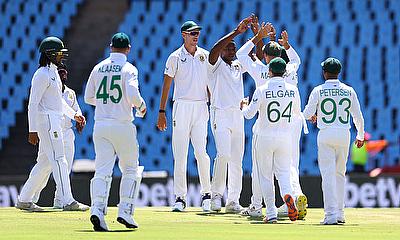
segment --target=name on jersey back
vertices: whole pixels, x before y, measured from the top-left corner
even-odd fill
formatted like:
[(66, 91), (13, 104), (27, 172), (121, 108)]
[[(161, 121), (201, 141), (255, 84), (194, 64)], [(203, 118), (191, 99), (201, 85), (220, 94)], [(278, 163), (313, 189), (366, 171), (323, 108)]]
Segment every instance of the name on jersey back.
[(104, 65), (100, 67), (99, 66), (98, 72), (104, 73), (113, 72), (121, 72), (122, 68), (122, 66), (120, 65)]
[(351, 96), (351, 92), (350, 90), (342, 89), (323, 89), (319, 91), (320, 95), (320, 97), (326, 97), (343, 96)]
[(272, 98), (276, 98), (291, 97), (295, 97), (295, 91), (291, 90), (281, 90), (275, 91), (271, 90), (267, 90), (265, 94), (267, 99)]

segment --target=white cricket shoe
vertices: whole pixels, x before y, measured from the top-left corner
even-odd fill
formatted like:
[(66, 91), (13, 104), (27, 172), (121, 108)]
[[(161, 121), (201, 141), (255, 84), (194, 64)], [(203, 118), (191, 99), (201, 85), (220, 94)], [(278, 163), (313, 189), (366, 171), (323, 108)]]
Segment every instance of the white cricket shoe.
[(55, 198), (53, 204), (53, 209), (63, 209), (64, 206), (63, 205), (62, 201), (58, 199)]
[(184, 211), (184, 210), (186, 207), (186, 203), (184, 199), (180, 197), (177, 197), (173, 206), (172, 209), (173, 212), (180, 212)]
[(86, 205), (76, 201), (75, 201), (71, 203), (67, 205), (66, 204), (63, 208), (63, 211), (85, 211), (89, 210), (89, 206)]
[(242, 206), (239, 203), (232, 201), (228, 203), (225, 207), (225, 212), (228, 213), (235, 213), (235, 214), (239, 213), (243, 210)]
[(93, 225), (94, 232), (95, 231), (108, 231), (108, 229), (107, 225), (105, 221), (103, 212), (101, 210), (94, 206), (92, 206), (91, 209), (91, 213), (90, 220)]
[(24, 210), (32, 212), (40, 212), (45, 210), (34, 203), (32, 202), (22, 202), (18, 200), (15, 206), (17, 209)]
[(269, 224), (276, 224), (277, 222), (277, 218), (276, 217), (268, 219), (266, 216), (263, 220), (264, 223)]
[(288, 216), (288, 209), (286, 204), (284, 204), (280, 206), (277, 210), (277, 214), (279, 218), (287, 218)]
[(211, 197), (210, 193), (205, 193), (202, 197), (201, 205), (203, 212), (210, 212), (211, 210)]
[(336, 217), (325, 217), (324, 219), (320, 221), (320, 224), (323, 225), (336, 225), (338, 224), (337, 219)]
[(248, 208), (243, 209), (240, 214), (244, 216), (258, 217), (262, 217), (262, 206), (258, 207), (254, 206), (256, 205), (251, 204)]
[(119, 208), (118, 210), (118, 214), (117, 221), (122, 224), (126, 226), (126, 228), (137, 228), (139, 227), (138, 223), (136, 223), (132, 215), (133, 212), (128, 209)]
[(222, 196), (220, 194), (216, 193), (212, 195), (211, 202), (211, 210), (214, 211), (220, 212), (221, 211), (222, 201)]

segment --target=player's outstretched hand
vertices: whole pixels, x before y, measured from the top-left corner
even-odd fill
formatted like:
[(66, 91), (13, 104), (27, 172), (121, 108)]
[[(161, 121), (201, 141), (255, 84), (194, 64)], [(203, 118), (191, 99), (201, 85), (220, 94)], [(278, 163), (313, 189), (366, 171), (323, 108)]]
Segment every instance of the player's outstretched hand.
[(275, 41), (276, 37), (276, 31), (273, 25), (271, 23), (271, 30), (269, 34), (268, 35), (271, 41)]
[(244, 33), (249, 27), (250, 22), (251, 24), (252, 16), (250, 16), (242, 20), (239, 24), (236, 29), (239, 33)]
[(251, 29), (254, 35), (256, 35), (258, 32), (260, 28), (260, 23), (259, 25), (258, 17), (256, 15), (252, 14), (251, 17), (252, 17), (251, 20)]
[(364, 144), (364, 140), (361, 141), (361, 140), (356, 139), (355, 143), (357, 147), (357, 148), (361, 148)]
[(281, 37), (282, 38), (278, 39), (279, 44), (281, 44), (286, 50), (290, 48), (289, 42), (288, 38), (289, 39), (287, 31), (286, 30), (281, 33)]
[(268, 22), (268, 23), (263, 22), (261, 25), (261, 26), (257, 34), (259, 37), (264, 38), (268, 37), (268, 35), (272, 28), (272, 24)]
[(161, 112), (158, 114), (157, 127), (160, 131), (165, 131), (167, 128), (167, 123), (166, 116), (165, 112)]
[(37, 145), (39, 141), (38, 134), (37, 132), (29, 132), (28, 137), (28, 142), (33, 145)]

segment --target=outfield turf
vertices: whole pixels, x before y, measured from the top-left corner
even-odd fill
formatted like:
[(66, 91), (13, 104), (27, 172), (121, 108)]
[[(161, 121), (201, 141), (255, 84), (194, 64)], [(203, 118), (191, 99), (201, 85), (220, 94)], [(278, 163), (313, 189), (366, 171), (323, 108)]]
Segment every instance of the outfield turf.
[(165, 240), (169, 239), (190, 240), (194, 239), (215, 240), (225, 239), (229, 240), (238, 239), (282, 239), (291, 240), (300, 239), (304, 240), (315, 239), (348, 239), (357, 240), (400, 239), (400, 208), (386, 209), (346, 209), (346, 224), (335, 226), (320, 226), (319, 222), (323, 216), (323, 209), (309, 209), (306, 220), (293, 222), (284, 220), (272, 225), (262, 224), (262, 219), (251, 219), (232, 214), (203, 214), (199, 208), (189, 208), (185, 213), (176, 213), (170, 212), (170, 208), (138, 208), (135, 213), (135, 219), (140, 225), (138, 230), (128, 230), (116, 221), (116, 207), (111, 207), (106, 218), (110, 232), (93, 232), (89, 217), (89, 212), (65, 212), (48, 210), (48, 212), (36, 213), (25, 212), (14, 208), (0, 208), (0, 239), (14, 240), (19, 239), (40, 240), (69, 239), (160, 239)]

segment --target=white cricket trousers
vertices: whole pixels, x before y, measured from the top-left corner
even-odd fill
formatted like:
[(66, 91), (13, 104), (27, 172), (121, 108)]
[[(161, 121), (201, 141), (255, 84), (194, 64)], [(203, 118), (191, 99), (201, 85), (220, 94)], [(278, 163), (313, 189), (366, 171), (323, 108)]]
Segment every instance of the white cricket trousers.
[(332, 128), (324, 129), (319, 131), (317, 139), (318, 145), (318, 162), (321, 174), (325, 216), (328, 218), (343, 217), (344, 215), (344, 195), (345, 183), (346, 163), (348, 158), (350, 141), (350, 132), (348, 129)]
[[(296, 198), (303, 194), (299, 180), (299, 171), (300, 149), (300, 141), (303, 123), (302, 118), (293, 116), (293, 123), (292, 138), (292, 149), (291, 168), (290, 172), (291, 178), (291, 184), (293, 191), (292, 197)], [(257, 165), (252, 160), (252, 175), (251, 173), (252, 181), (252, 192), (251, 203), (257, 208), (262, 207), (262, 195), (261, 190), (259, 184), (257, 171)], [(257, 135), (253, 133), (252, 148), (252, 152), (254, 152), (254, 140)], [(253, 156), (253, 160), (256, 159)]]
[(268, 219), (277, 218), (277, 209), (275, 205), (274, 176), (275, 175), (278, 181), (280, 189), (280, 193), (282, 198), (287, 194), (292, 194), (292, 190), (290, 178), (291, 158), (291, 143), (292, 143), (290, 134), (281, 132), (283, 133), (277, 133), (270, 136), (257, 135), (254, 140), (255, 146), (254, 150), (255, 164), (257, 165), (259, 185), (267, 208), (266, 214)]
[[(108, 121), (95, 121), (93, 134), (93, 138), (96, 156), (95, 159), (95, 174), (91, 182), (91, 190), (92, 206), (96, 206), (107, 207), (108, 200), (112, 177), (113, 170), (117, 155), (119, 160), (118, 164), (122, 174), (120, 186), (120, 204), (125, 201), (133, 195), (134, 189), (140, 187), (133, 181), (137, 178), (138, 170), (139, 147), (136, 137), (137, 133), (135, 125), (131, 122), (127, 121), (121, 122), (114, 120)], [(134, 199), (128, 200), (130, 204), (134, 204)]]
[(173, 109), (173, 117), (172, 115), (173, 125), (172, 144), (174, 159), (174, 192), (177, 197), (186, 198), (187, 190), (187, 181), (186, 177), (187, 167), (187, 160), (189, 141), (190, 139), (194, 150), (194, 154), (197, 161), (198, 172), (200, 180), (201, 190), (201, 194), (210, 193), (211, 189), (210, 178), (210, 159), (206, 151), (208, 124), (209, 114), (206, 102), (198, 101), (186, 101), (178, 100), (174, 102)]
[(138, 144), (136, 134), (137, 134), (135, 125), (131, 122), (123, 122), (113, 121), (96, 121), (94, 127), (93, 138), (96, 156), (95, 159), (95, 175), (108, 176), (112, 176), (113, 169), (116, 161), (116, 156), (118, 156), (119, 162), (118, 162), (122, 175), (129, 174), (136, 176), (138, 168), (138, 157), (139, 159)]
[[(71, 127), (66, 129), (63, 129), (63, 133), (64, 151), (67, 162), (68, 168), (68, 172), (71, 173), (74, 156), (75, 150), (74, 142), (75, 140), (75, 136), (74, 132)], [(49, 170), (45, 173), (44, 174), (48, 176), (45, 178), (43, 178), (43, 183), (42, 181), (41, 186), (35, 194), (33, 200), (34, 203), (38, 202), (40, 195), (41, 192), (45, 187), (46, 186), (51, 173), (51, 169), (46, 169)], [(62, 204), (62, 195), (61, 190), (57, 185), (56, 188), (54, 200), (54, 202), (61, 202)], [(43, 154), (39, 154), (38, 157), (45, 157), (47, 156)]]
[(39, 148), (37, 162), (31, 171), (29, 177), (21, 191), (19, 198), (20, 202), (29, 202), (33, 201), (34, 195), (43, 187), (43, 182), (47, 181), (50, 171), (52, 171), (57, 187), (61, 194), (60, 199), (65, 206), (75, 201), (72, 195), (69, 176), (69, 170), (64, 150), (63, 132), (61, 126), (64, 117), (60, 114), (51, 113), (53, 114), (40, 114), (38, 117), (38, 124)]
[(228, 109), (224, 110), (216, 109), (211, 109), (211, 125), (216, 145), (217, 153), (216, 160), (215, 158), (211, 189), (214, 195), (216, 193), (223, 195), (225, 190), (227, 174), (228, 169), (228, 194), (227, 203), (232, 202), (239, 203), (240, 194), (242, 189), (242, 177), (243, 173), (242, 168), (242, 162), (244, 151), (244, 143), (245, 139), (244, 132), (244, 120), (243, 115), (240, 109)]

